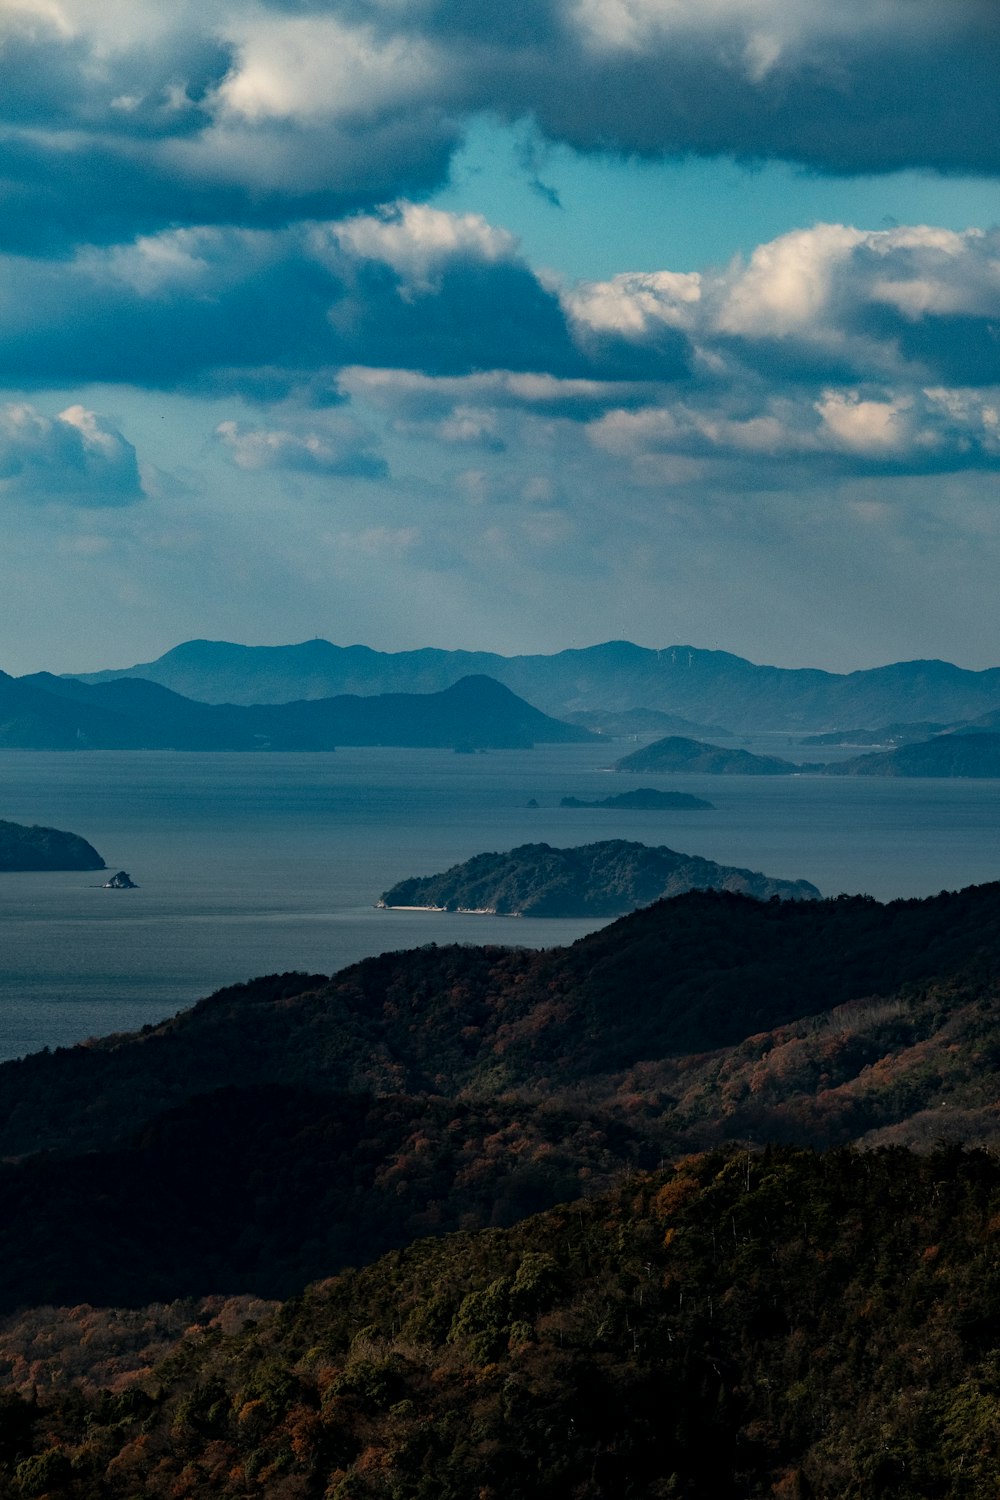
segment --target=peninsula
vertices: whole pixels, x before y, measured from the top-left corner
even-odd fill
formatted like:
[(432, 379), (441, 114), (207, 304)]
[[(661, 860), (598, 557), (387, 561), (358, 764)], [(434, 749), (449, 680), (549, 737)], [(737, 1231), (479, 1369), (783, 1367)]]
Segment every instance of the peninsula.
[(913, 744), (908, 744), (889, 751), (866, 754), (827, 768), (827, 773), (848, 776), (959, 778), (989, 779), (1000, 778), (1000, 733), (971, 731), (945, 734)]
[(50, 827), (34, 825), (28, 826), (0, 820), (0, 872), (75, 871), (104, 870), (105, 862), (93, 846), (79, 835)]

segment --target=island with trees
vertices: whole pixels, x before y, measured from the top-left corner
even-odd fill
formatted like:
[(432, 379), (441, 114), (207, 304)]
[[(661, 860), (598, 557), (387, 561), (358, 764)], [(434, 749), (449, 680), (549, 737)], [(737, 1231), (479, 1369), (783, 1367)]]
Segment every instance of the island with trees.
[(655, 741), (616, 761), (613, 769), (620, 772), (635, 773), (680, 773), (722, 775), (792, 775), (804, 770), (816, 770), (815, 766), (801, 766), (777, 757), (757, 755), (743, 749), (724, 747), (682, 736), (671, 735)]
[(693, 890), (728, 890), (766, 900), (774, 896), (795, 900), (816, 900), (821, 894), (809, 881), (780, 879), (676, 851), (624, 840), (607, 840), (573, 848), (555, 848), (545, 843), (527, 844), (504, 853), (484, 853), (434, 876), (406, 879), (384, 892), (377, 904), (381, 908), (427, 909), (490, 915), (572, 918), (579, 917), (615, 917), (662, 898)]
[(570, 796), (563, 797), (559, 802), (562, 808), (655, 811), (698, 810), (712, 810), (714, 806), (711, 802), (687, 793), (672, 791), (663, 791), (651, 788), (638, 788), (627, 792), (595, 800), (585, 800)]
[(35, 825), (26, 825), (0, 820), (0, 872), (75, 871), (104, 870), (105, 862), (93, 846), (79, 835), (50, 827)]

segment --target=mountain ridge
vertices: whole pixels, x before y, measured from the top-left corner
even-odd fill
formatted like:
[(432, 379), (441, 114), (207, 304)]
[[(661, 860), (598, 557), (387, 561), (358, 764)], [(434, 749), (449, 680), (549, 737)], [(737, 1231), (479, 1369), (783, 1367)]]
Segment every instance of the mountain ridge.
[(338, 744), (470, 748), (523, 748), (537, 742), (582, 742), (594, 738), (588, 730), (549, 717), (488, 676), (466, 676), (438, 693), (412, 694), (348, 695), (270, 705), (209, 704), (184, 697), (166, 686), (139, 678), (124, 677), (93, 684), (41, 673), (17, 680), (0, 673), (0, 748), (230, 750), (334, 750)]
[(152, 663), (76, 676), (88, 683), (141, 674), (204, 701), (277, 702), (338, 692), (438, 691), (468, 672), (484, 672), (550, 713), (653, 709), (674, 714), (699, 724), (741, 730), (766, 729), (825, 731), (851, 726), (872, 727), (897, 720), (954, 721), (976, 717), (1000, 707), (1000, 667), (972, 671), (935, 659), (919, 659), (841, 674), (814, 668), (783, 668), (755, 664), (732, 653), (679, 645), (656, 649), (618, 640), (547, 654), (504, 656), (494, 653), (425, 648), (385, 653), (363, 645), (342, 647), (318, 638), (292, 646), (251, 646), (195, 639), (178, 645)]

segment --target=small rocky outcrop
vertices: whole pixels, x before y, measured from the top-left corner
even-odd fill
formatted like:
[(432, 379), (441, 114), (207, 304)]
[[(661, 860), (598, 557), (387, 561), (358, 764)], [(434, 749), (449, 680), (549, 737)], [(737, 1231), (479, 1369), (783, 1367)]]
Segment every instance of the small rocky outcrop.
[(102, 888), (107, 889), (123, 890), (138, 889), (137, 885), (132, 879), (128, 872), (122, 870), (115, 873), (109, 880), (105, 882)]

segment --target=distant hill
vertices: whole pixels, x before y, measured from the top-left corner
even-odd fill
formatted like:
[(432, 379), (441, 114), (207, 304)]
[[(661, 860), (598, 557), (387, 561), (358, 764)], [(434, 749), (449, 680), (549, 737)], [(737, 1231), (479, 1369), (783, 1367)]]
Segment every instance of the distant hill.
[(721, 747), (681, 736), (666, 736), (616, 761), (613, 768), (618, 772), (637, 773), (655, 772), (724, 775), (788, 775), (797, 773), (803, 768), (781, 758), (757, 755), (742, 749)]
[(866, 755), (826, 768), (827, 774), (858, 776), (959, 778), (1000, 779), (1000, 734), (983, 731), (946, 734), (919, 743), (905, 745), (896, 750)]
[(27, 826), (7, 821), (0, 821), (0, 872), (99, 870), (105, 869), (105, 862), (91, 844), (77, 834), (48, 827), (35, 825)]
[(851, 747), (876, 746), (882, 749), (893, 749), (905, 744), (919, 742), (953, 727), (943, 723), (926, 721), (917, 723), (899, 723), (889, 724), (873, 729), (857, 729), (839, 730), (803, 737), (799, 742), (803, 747)]
[(591, 808), (615, 810), (668, 811), (683, 810), (712, 810), (713, 804), (706, 800), (687, 793), (671, 791), (662, 791), (651, 788), (637, 788), (627, 792), (591, 801), (583, 800), (571, 796), (560, 799), (560, 806), (567, 808)]
[(141, 675), (193, 698), (211, 702), (272, 703), (350, 693), (436, 692), (469, 674), (487, 674), (552, 715), (563, 717), (571, 712), (630, 713), (638, 709), (662, 711), (700, 725), (739, 730), (826, 731), (845, 725), (877, 726), (895, 721), (927, 720), (954, 723), (1000, 708), (1000, 667), (974, 673), (940, 661), (904, 662), (841, 675), (816, 669), (789, 669), (757, 665), (730, 653), (677, 645), (658, 650), (619, 641), (546, 655), (504, 657), (494, 653), (423, 649), (385, 654), (360, 645), (341, 647), (321, 639), (288, 646), (253, 647), (195, 639), (178, 646), (153, 662), (81, 676), (91, 682)]
[(732, 731), (720, 726), (703, 725), (674, 714), (655, 709), (633, 708), (623, 711), (579, 710), (566, 713), (565, 718), (600, 735), (619, 738), (652, 732), (661, 735), (672, 733), (704, 738), (731, 739)]
[(617, 916), (659, 899), (695, 889), (729, 890), (766, 900), (774, 896), (800, 900), (819, 899), (820, 892), (808, 882), (782, 880), (659, 847), (621, 840), (611, 840), (560, 850), (543, 843), (524, 845), (502, 854), (483, 853), (438, 875), (404, 880), (383, 893), (378, 904), (385, 907), (416, 907), (517, 916), (550, 917)]
[(331, 750), (339, 744), (479, 748), (518, 748), (541, 742), (575, 742), (591, 738), (586, 730), (551, 719), (490, 678), (468, 676), (440, 693), (387, 694), (364, 698), (352, 695), (274, 705), (248, 706), (197, 702), (144, 679), (123, 678), (92, 684), (42, 673), (17, 680), (0, 673), (0, 748), (234, 750)]

